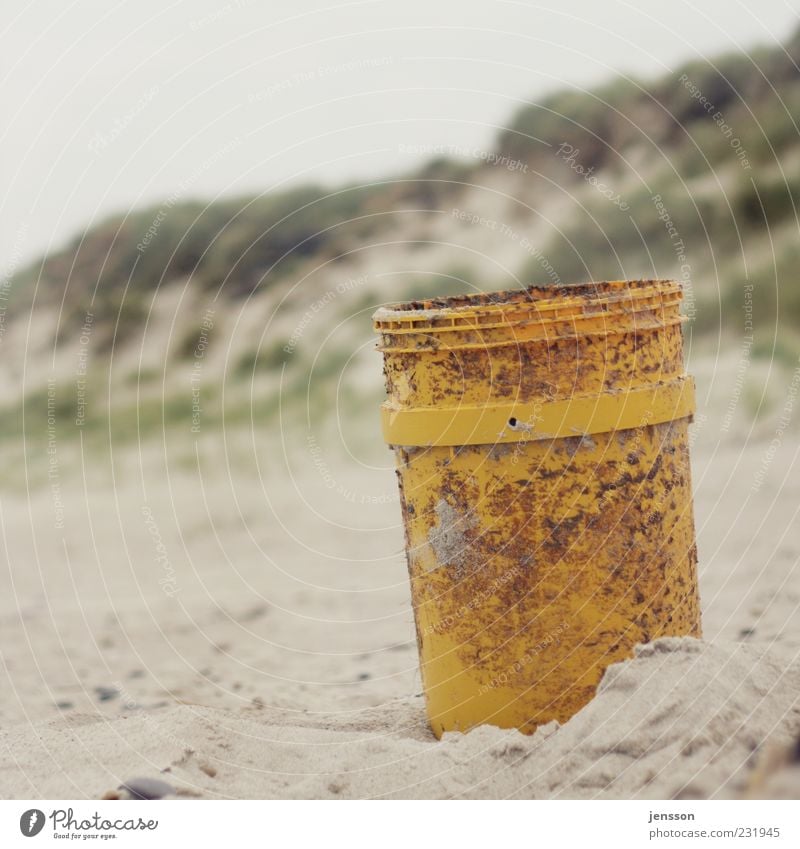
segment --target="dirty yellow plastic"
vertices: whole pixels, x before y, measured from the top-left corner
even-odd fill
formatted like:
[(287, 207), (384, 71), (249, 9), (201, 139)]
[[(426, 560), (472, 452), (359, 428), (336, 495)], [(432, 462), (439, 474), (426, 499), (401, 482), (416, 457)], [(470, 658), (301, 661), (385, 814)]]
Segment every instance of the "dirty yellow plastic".
[(400, 304), (381, 309), (373, 316), (384, 357), (387, 397), (382, 412), (383, 435), (395, 451), (422, 674), (431, 728), (437, 735), (486, 723), (530, 732), (550, 720), (564, 722), (591, 699), (607, 665), (631, 656), (634, 645), (662, 636), (701, 635), (687, 430), (694, 410), (694, 385), (683, 369), (679, 284), (671, 281), (616, 281), (578, 286), (539, 288)]
[(384, 438), (391, 445), (415, 446), (483, 444), (501, 443), (599, 433), (634, 428), (640, 424), (643, 416), (648, 415), (650, 425), (690, 415), (695, 411), (693, 379), (681, 377), (669, 383), (587, 397), (578, 396), (545, 404), (527, 403), (464, 405), (454, 408), (426, 408), (404, 409), (385, 404), (381, 407)]

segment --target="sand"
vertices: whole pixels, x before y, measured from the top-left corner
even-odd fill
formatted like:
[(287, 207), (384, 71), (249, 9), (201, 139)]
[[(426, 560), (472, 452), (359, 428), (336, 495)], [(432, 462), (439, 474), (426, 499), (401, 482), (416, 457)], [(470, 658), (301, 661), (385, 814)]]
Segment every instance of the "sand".
[[(109, 457), (85, 446), (59, 444), (58, 499), (46, 478), (0, 490), (3, 554), (10, 564), (0, 579), (2, 678), (0, 796), (7, 798), (98, 798), (134, 777), (165, 777), (185, 797), (216, 798), (725, 798), (753, 794), (752, 777), (772, 749), (795, 739), (800, 731), (799, 439), (788, 429), (773, 451), (774, 422), (768, 417), (721, 432), (718, 419), (700, 417), (695, 427), (693, 456), (705, 639), (663, 640), (639, 648), (635, 658), (608, 670), (595, 699), (564, 726), (547, 725), (531, 736), (488, 727), (435, 740), (425, 722), (391, 455), (368, 436), (369, 420), (358, 433), (315, 432), (323, 453), (309, 452), (305, 428), (285, 428), (277, 446), (274, 434), (233, 431), (203, 434), (196, 445), (184, 434), (169, 435), (164, 443), (130, 447)], [(713, 393), (730, 389), (710, 379), (727, 365), (697, 366), (701, 405), (724, 410)], [(774, 794), (797, 795), (800, 782), (792, 779)], [(62, 508), (65, 527), (55, 527)]]
[[(185, 796), (251, 798), (698, 798), (743, 795), (756, 750), (766, 738), (789, 740), (788, 728), (800, 725), (800, 665), (765, 656), (763, 651), (740, 645), (710, 645), (696, 640), (667, 638), (641, 648), (633, 661), (610, 668), (594, 701), (563, 727), (551, 722), (533, 736), (487, 727), (434, 740), (425, 727), (422, 697), (399, 699), (343, 717), (278, 711), (260, 704), (224, 709), (195, 704), (131, 712), (112, 720), (85, 714), (12, 730), (5, 738), (10, 750), (27, 756), (3, 773), (3, 794), (96, 797), (117, 786), (120, 776), (163, 775)], [(32, 755), (40, 767), (31, 768)]]

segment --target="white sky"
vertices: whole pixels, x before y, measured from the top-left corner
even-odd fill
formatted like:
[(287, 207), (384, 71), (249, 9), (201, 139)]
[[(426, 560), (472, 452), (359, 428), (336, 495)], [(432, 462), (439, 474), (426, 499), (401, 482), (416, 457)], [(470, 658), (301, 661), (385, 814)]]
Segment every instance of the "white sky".
[(395, 174), (429, 157), (408, 147), (443, 144), (470, 149), (487, 147), (520, 104), (562, 85), (591, 86), (618, 71), (648, 78), (671, 70), (688, 58), (785, 40), (800, 21), (800, 0), (670, 0), (578, 0), (540, 3), (523, 0), (371, 0), (335, 4), (312, 0), (208, 0), (112, 2), (108, 0), (34, 0), (12, 5), (0, 24), (0, 269), (9, 270), (111, 212), (161, 200), (176, 192), (185, 198), (256, 192), (287, 183), (316, 178), (329, 183)]

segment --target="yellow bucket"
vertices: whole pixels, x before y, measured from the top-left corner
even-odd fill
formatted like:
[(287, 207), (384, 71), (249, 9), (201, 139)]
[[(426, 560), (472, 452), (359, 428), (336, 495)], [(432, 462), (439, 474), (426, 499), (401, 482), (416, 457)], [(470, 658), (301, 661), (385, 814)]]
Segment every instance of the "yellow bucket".
[(473, 295), (398, 304), (379, 309), (373, 318), (383, 356), (388, 399), (382, 407), (383, 435), (395, 452), (422, 675), (431, 727), (437, 735), (486, 723), (531, 732), (552, 719), (564, 722), (591, 699), (606, 666), (631, 656), (634, 645), (663, 636), (701, 635), (687, 431), (694, 409), (694, 385), (683, 369), (679, 284), (671, 281), (616, 281)]

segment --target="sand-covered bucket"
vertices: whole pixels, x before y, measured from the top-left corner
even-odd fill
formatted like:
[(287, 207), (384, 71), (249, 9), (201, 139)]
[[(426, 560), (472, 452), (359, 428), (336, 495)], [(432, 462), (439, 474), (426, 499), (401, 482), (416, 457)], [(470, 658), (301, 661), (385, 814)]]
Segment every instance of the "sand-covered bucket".
[(694, 387), (683, 367), (679, 284), (671, 281), (617, 281), (473, 295), (398, 304), (378, 310), (373, 318), (383, 354), (388, 399), (382, 408), (384, 438), (395, 451), (422, 674), (431, 726), (436, 734), (486, 723), (529, 731), (551, 720), (565, 721), (591, 699), (607, 665), (631, 656), (634, 645), (663, 636), (701, 635), (687, 429), (694, 409)]

